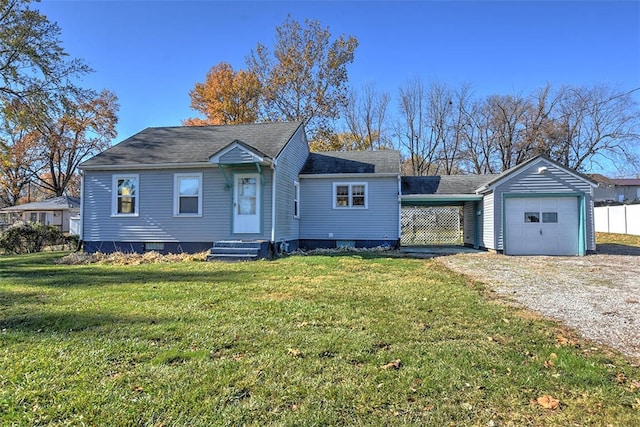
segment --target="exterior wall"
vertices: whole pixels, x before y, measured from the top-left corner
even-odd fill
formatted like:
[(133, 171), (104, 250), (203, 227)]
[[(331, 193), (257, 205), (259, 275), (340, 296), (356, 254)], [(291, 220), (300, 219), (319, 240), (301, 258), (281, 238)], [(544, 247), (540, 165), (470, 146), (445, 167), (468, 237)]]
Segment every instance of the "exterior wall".
[(482, 207), (481, 226), (481, 230), (479, 230), (480, 241), (479, 243), (482, 248), (496, 250), (494, 228), (495, 220), (494, 197), (493, 192), (485, 195), (481, 203)]
[(602, 184), (594, 189), (595, 202), (605, 202), (609, 201), (618, 202), (632, 202), (636, 200), (640, 200), (640, 186), (629, 186), (623, 185), (607, 186)]
[[(593, 210), (594, 206), (593, 187), (585, 180), (543, 159), (539, 159), (525, 167), (494, 187), (494, 237), (496, 250), (503, 250), (503, 218), (504, 194), (508, 193), (529, 194), (537, 194), (541, 196), (566, 195), (584, 195), (586, 225), (585, 234), (587, 251), (595, 251), (595, 238)], [(540, 174), (536, 173), (541, 165), (547, 167), (546, 173)]]
[[(83, 239), (90, 248), (97, 244), (110, 244), (129, 243), (161, 242), (181, 245), (166, 245), (187, 251), (186, 247), (211, 246), (215, 240), (242, 239), (269, 240), (271, 218), (271, 171), (267, 169), (262, 170), (264, 181), (261, 188), (262, 212), (262, 231), (258, 234), (232, 234), (232, 200), (233, 192), (219, 168), (211, 167), (196, 169), (105, 171), (85, 171), (82, 220), (83, 224)], [(202, 191), (202, 217), (173, 217), (174, 193), (173, 195), (174, 173), (188, 173), (198, 172), (203, 174)], [(112, 175), (134, 173), (139, 175), (138, 193), (139, 213), (138, 217), (112, 217)], [(237, 172), (257, 173), (255, 167), (247, 168), (228, 168), (224, 170), (229, 179), (233, 181), (233, 174)], [(134, 250), (138, 251), (143, 245), (133, 245)]]
[[(300, 239), (306, 241), (314, 241), (316, 246), (320, 246), (320, 241), (329, 241), (329, 245), (334, 241), (342, 240), (351, 241), (368, 241), (377, 243), (368, 246), (374, 246), (383, 242), (390, 242), (397, 243), (399, 236), (399, 210), (398, 177), (360, 177), (347, 175), (343, 178), (337, 177), (301, 177), (301, 198)], [(367, 194), (368, 200), (366, 209), (353, 208), (349, 209), (333, 209), (333, 186), (334, 182), (368, 182)]]
[(476, 231), (474, 226), (476, 218), (476, 202), (465, 202), (463, 206), (463, 244), (467, 246), (473, 246), (477, 244), (475, 240), (476, 234), (475, 236)]
[[(277, 157), (276, 176), (276, 201), (275, 205), (276, 211), (275, 215), (276, 221), (274, 242), (294, 242), (298, 240), (300, 233), (300, 218), (294, 218), (294, 182), (298, 181), (298, 175), (307, 160), (309, 153), (309, 149), (305, 134), (302, 127), (300, 127), (289, 142)], [(289, 247), (290, 251), (296, 249)]]
[(70, 228), (70, 218), (78, 214), (79, 213), (79, 209), (72, 209), (70, 210), (66, 210), (61, 212), (62, 219), (61, 228), (63, 232), (68, 233), (71, 231)]

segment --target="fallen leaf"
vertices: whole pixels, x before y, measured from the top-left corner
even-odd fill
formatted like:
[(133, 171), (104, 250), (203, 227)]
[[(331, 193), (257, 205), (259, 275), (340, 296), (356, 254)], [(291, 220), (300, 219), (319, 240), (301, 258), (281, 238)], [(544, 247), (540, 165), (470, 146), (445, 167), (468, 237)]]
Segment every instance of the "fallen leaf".
[(135, 386), (133, 389), (134, 392), (140, 393), (144, 391), (143, 387), (141, 386)]
[(560, 406), (560, 401), (556, 399), (549, 395), (543, 395), (545, 396), (538, 397), (536, 401), (539, 405), (546, 409), (557, 410)]
[(556, 338), (556, 343), (557, 341), (560, 345), (565, 346), (569, 344), (569, 340), (565, 337), (561, 335), (557, 335)]
[(630, 388), (632, 392), (637, 391), (635, 390), (640, 390), (640, 381), (632, 380), (630, 384)]
[(618, 384), (623, 384), (627, 382), (627, 376), (622, 372), (618, 372), (616, 375), (616, 379)]
[(555, 367), (555, 365), (553, 361), (549, 359), (544, 362), (544, 367), (549, 369)]
[(401, 365), (401, 360), (399, 359), (397, 359), (393, 361), (381, 366), (381, 368), (386, 370), (391, 369), (397, 370), (400, 369)]
[(304, 356), (302, 352), (298, 349), (293, 348), (289, 348), (288, 351), (288, 355), (298, 358), (303, 358)]

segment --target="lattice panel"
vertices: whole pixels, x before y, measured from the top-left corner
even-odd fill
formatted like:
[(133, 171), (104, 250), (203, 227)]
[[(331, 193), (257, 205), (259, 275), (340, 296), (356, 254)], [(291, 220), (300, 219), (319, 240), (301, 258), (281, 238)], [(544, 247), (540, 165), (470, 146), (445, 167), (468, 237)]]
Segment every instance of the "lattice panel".
[(450, 244), (461, 244), (461, 216), (459, 208), (453, 207), (436, 208), (434, 207), (403, 207), (401, 217), (401, 245), (427, 245)]

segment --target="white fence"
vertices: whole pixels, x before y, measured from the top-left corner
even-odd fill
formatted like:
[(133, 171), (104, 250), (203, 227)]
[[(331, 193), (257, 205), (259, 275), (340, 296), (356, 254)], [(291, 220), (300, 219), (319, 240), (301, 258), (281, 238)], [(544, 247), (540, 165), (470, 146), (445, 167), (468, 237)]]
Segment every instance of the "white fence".
[(80, 216), (78, 215), (69, 218), (69, 233), (73, 235), (79, 235), (80, 233)]
[(594, 213), (595, 228), (596, 232), (603, 232), (625, 234), (640, 235), (640, 205), (622, 205), (619, 206), (595, 207)]

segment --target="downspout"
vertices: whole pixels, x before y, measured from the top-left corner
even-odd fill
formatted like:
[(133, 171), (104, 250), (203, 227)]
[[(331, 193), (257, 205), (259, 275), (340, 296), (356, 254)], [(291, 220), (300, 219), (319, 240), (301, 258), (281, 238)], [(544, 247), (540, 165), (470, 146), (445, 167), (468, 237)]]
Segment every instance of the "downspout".
[(398, 238), (397, 243), (398, 249), (400, 248), (400, 244), (402, 235), (402, 196), (401, 176), (399, 173), (397, 177), (398, 185), (398, 218), (397, 216), (398, 222)]
[(273, 172), (272, 175), (272, 192), (271, 215), (272, 219), (271, 234), (271, 243), (275, 246), (276, 238), (276, 186), (277, 176), (276, 172), (277, 160), (278, 159), (274, 158), (271, 163), (271, 168)]
[(84, 175), (85, 177), (84, 171), (80, 170), (81, 183), (80, 194), (80, 212), (79, 231), (79, 235), (78, 246), (76, 252), (80, 250), (83, 244), (84, 226), (84, 202), (85, 198), (84, 189)]

